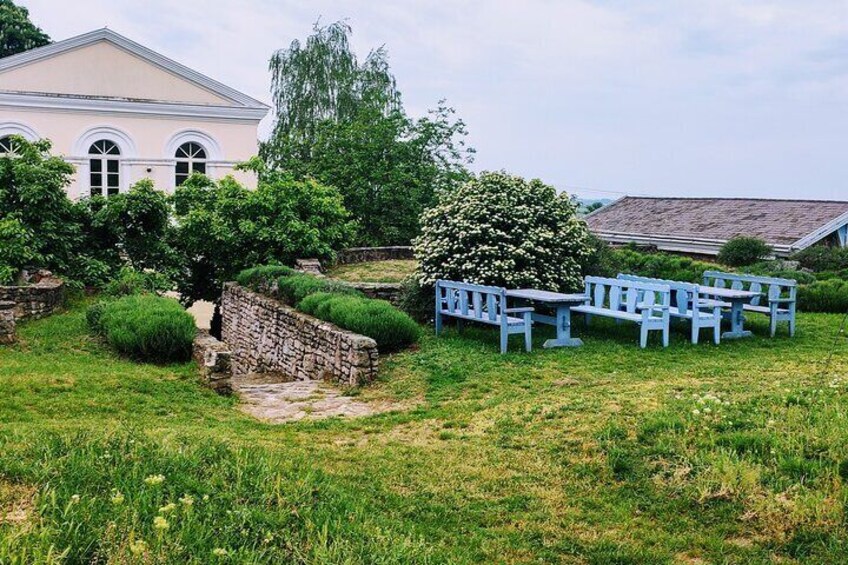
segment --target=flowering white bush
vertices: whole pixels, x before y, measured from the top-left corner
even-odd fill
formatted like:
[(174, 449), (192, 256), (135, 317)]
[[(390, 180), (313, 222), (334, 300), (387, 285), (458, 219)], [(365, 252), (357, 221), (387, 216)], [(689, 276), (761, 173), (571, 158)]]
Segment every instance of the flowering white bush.
[(581, 288), (581, 263), (588, 255), (588, 233), (585, 223), (577, 217), (575, 206), (566, 194), (557, 194), (554, 188), (537, 180), (528, 181), (502, 172), (484, 172), (478, 178), (468, 181), (457, 190), (440, 194), (438, 203), (421, 216), (421, 234), (414, 242), (416, 258), (420, 261), (420, 283), (429, 286), (442, 279), (515, 288), (524, 287), (552, 290), (576, 290)]

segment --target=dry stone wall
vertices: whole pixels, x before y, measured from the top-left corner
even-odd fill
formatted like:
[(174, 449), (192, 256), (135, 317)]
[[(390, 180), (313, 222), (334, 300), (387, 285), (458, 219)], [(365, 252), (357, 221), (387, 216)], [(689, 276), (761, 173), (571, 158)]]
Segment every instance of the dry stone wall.
[(15, 318), (19, 320), (32, 318), (33, 319), (41, 318), (50, 315), (62, 307), (65, 295), (65, 287), (63, 281), (48, 274), (42, 277), (38, 277), (34, 282), (21, 286), (0, 286), (0, 301), (15, 302), (14, 312)]
[(0, 301), (0, 344), (12, 344), (16, 339), (16, 324), (14, 306), (15, 308), (15, 303), (8, 301)]
[(222, 299), (222, 338), (232, 352), (231, 362), (233, 375), (237, 376), (255, 372), (279, 372), (299, 380), (325, 380), (344, 385), (358, 385), (370, 382), (376, 377), (379, 363), (377, 345), (373, 339), (341, 329), (334, 325), (301, 313), (281, 302), (251, 291), (231, 282), (225, 284)]
[(348, 264), (375, 261), (415, 259), (412, 246), (389, 246), (387, 247), (367, 247), (349, 248), (339, 252), (336, 259), (336, 264)]
[(193, 357), (199, 368), (202, 381), (207, 386), (220, 394), (230, 394), (232, 390), (232, 354), (228, 345), (220, 341), (204, 330), (198, 330), (197, 334), (193, 343)]

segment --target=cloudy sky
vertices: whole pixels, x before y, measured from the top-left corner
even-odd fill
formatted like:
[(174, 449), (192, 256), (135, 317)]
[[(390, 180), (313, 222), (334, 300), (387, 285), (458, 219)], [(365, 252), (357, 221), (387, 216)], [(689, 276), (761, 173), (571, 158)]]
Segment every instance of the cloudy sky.
[(659, 0), (497, 0), (481, 1), (410, 0), (389, 2), (309, 0), (22, 0), (36, 23), (57, 40), (105, 26), (264, 101), (269, 101), (267, 62), (272, 52), (309, 33), (313, 22), (347, 18), (354, 29), (353, 43), (363, 57), (371, 47), (386, 45), (408, 112), (419, 115), (445, 97), (469, 126), (471, 144), (478, 149), (475, 169), (500, 169), (540, 179), (582, 196), (615, 198), (623, 194), (693, 196), (700, 195), (848, 199), (848, 0), (743, 1)]

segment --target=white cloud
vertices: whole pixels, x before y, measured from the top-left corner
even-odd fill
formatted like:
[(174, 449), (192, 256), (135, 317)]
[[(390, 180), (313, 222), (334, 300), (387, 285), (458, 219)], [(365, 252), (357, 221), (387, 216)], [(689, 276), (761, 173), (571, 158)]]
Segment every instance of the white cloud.
[(353, 45), (364, 55), (369, 48), (386, 44), (409, 111), (420, 114), (446, 96), (469, 124), (480, 168), (504, 168), (562, 186), (586, 186), (660, 194), (703, 194), (848, 198), (848, 159), (844, 158), (848, 129), (848, 3), (841, 1), (694, 1), (649, 0), (638, 2), (562, 0), (464, 1), (407, 0), (403, 2), (231, 0), (134, 1), (128, 0), (24, 0), (34, 20), (57, 40), (106, 25), (177, 60), (268, 102), (267, 61), (273, 51), (307, 35), (318, 16), (327, 22), (348, 16), (354, 30)]

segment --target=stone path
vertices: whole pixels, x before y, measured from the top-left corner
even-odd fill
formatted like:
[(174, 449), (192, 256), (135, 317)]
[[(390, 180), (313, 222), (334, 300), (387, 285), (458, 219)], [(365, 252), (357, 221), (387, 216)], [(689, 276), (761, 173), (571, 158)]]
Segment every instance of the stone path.
[(265, 374), (253, 374), (232, 379), (233, 389), (241, 401), (240, 409), (251, 416), (270, 423), (281, 423), (306, 419), (314, 420), (332, 417), (361, 417), (389, 410), (394, 407), (381, 404), (366, 403), (349, 396), (344, 396), (339, 389), (319, 381), (293, 381), (279, 374), (267, 373)]

